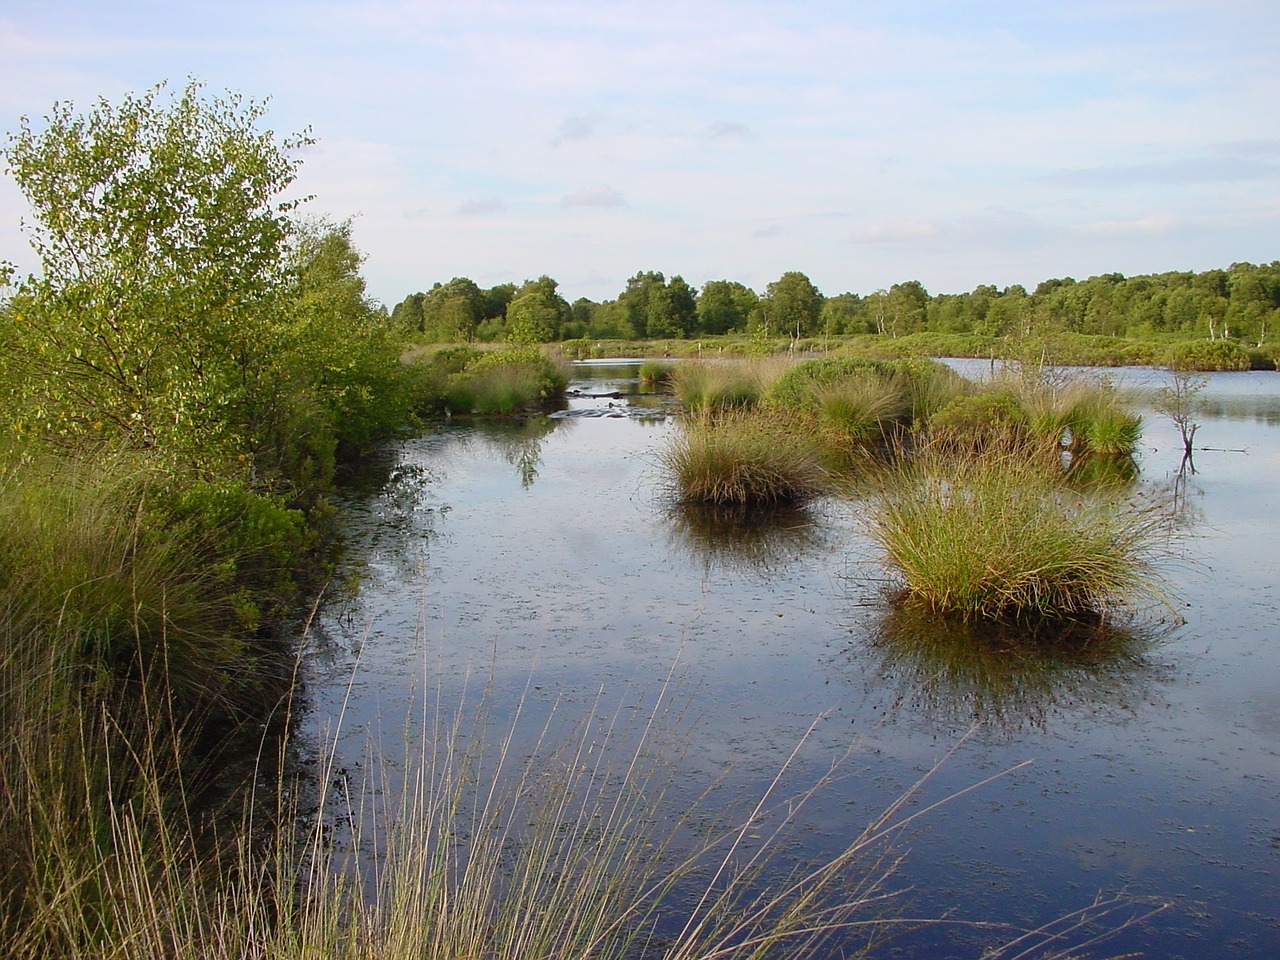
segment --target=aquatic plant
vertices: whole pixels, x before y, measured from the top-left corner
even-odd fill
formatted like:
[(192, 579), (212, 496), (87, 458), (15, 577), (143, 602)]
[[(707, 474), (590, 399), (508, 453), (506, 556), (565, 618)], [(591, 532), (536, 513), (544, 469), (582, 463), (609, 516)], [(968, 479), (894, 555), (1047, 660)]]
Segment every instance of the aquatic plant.
[(718, 415), (704, 414), (687, 418), (658, 458), (669, 473), (676, 500), (722, 504), (756, 504), (801, 502), (820, 493), (830, 477), (823, 465), (823, 453), (812, 430), (806, 430), (790, 417), (754, 411), (727, 411)]
[(1077, 393), (1067, 415), (1072, 452), (1111, 457), (1132, 456), (1141, 436), (1141, 417), (1129, 409), (1126, 398), (1110, 384), (1100, 383)]
[(639, 366), (638, 377), (640, 385), (649, 389), (656, 389), (670, 384), (674, 375), (676, 364), (664, 360), (647, 359)]
[(471, 413), (505, 415), (544, 407), (562, 400), (569, 378), (561, 365), (535, 346), (517, 346), (482, 353), (467, 361), (463, 369), (450, 378), (445, 399), (447, 409), (455, 413)]
[(905, 413), (909, 413), (909, 402), (895, 386), (876, 377), (858, 377), (812, 387), (812, 398), (816, 404), (818, 417), (822, 425), (838, 437), (861, 442), (882, 439), (889, 433), (891, 425), (901, 420)]
[(733, 409), (755, 407), (770, 386), (794, 364), (786, 358), (768, 357), (754, 360), (734, 359), (682, 363), (673, 371), (672, 384), (676, 396), (692, 411)]
[(1156, 562), (1169, 538), (1166, 514), (1104, 490), (1087, 493), (1068, 490), (1061, 481), (1061, 468), (1014, 445), (961, 449), (929, 446), (891, 471), (875, 496), (869, 528), (887, 563), (901, 577), (903, 601), (949, 615), (989, 618), (1103, 616), (1144, 600), (1164, 601)]

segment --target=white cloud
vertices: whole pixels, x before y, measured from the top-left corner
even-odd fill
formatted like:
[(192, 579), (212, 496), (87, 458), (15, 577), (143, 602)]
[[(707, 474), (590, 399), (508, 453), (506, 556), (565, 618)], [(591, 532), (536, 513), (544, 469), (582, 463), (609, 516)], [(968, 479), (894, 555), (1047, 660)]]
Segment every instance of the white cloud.
[(614, 208), (627, 206), (627, 202), (622, 194), (614, 188), (604, 185), (597, 185), (574, 191), (563, 196), (558, 203), (563, 208), (583, 207)]
[(937, 223), (925, 220), (903, 220), (898, 221), (874, 223), (860, 229), (854, 234), (853, 242), (859, 244), (894, 243), (933, 238), (942, 234), (942, 229)]
[(484, 216), (504, 212), (507, 208), (505, 201), (496, 197), (488, 197), (480, 199), (467, 201), (459, 205), (456, 212), (460, 215), (467, 216)]
[(1107, 237), (1160, 235), (1171, 232), (1179, 225), (1178, 218), (1168, 214), (1162, 214), (1127, 220), (1107, 220), (1078, 225), (1073, 228), (1075, 232), (1085, 236)]

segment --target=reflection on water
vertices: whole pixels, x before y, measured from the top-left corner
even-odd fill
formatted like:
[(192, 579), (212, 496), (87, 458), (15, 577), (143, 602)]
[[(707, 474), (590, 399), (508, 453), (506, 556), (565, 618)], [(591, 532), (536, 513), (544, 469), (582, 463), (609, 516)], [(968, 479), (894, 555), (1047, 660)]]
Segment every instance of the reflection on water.
[(1067, 479), (1076, 489), (1093, 490), (1104, 488), (1123, 488), (1132, 486), (1140, 476), (1140, 468), (1133, 456), (1103, 456), (1087, 455), (1071, 456), (1067, 471)]
[(858, 651), (848, 651), (845, 658), (871, 670), (876, 681), (893, 688), (897, 705), (909, 703), (913, 712), (925, 714), (933, 722), (961, 728), (980, 722), (1008, 735), (1025, 728), (1044, 728), (1055, 713), (1083, 708), (1089, 712), (1126, 711), (1134, 704), (1147, 701), (1162, 672), (1150, 655), (1161, 634), (1158, 630), (1122, 626), (1107, 622), (1064, 620), (1012, 624), (944, 618), (917, 608), (894, 605), (864, 631)]
[(784, 504), (760, 506), (674, 503), (667, 509), (672, 543), (701, 561), (705, 571), (718, 567), (741, 572), (776, 570), (826, 545), (828, 537), (805, 507)]
[(522, 487), (526, 490), (532, 486), (537, 477), (542, 453), (542, 441), (558, 428), (567, 428), (573, 421), (543, 416), (495, 420), (477, 419), (473, 426), (476, 437), (491, 444), (498, 449), (507, 463), (514, 467)]

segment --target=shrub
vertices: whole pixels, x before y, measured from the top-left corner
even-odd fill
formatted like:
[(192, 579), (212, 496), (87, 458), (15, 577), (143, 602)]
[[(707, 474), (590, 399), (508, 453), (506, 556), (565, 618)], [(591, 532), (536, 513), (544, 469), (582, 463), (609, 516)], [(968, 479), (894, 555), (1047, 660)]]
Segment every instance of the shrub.
[(1104, 615), (1136, 599), (1162, 599), (1153, 561), (1166, 535), (1166, 517), (1155, 509), (1140, 507), (1104, 492), (1088, 495), (1066, 490), (1055, 471), (1016, 450), (952, 453), (933, 447), (891, 475), (875, 497), (875, 514), (869, 525), (887, 563), (902, 575), (905, 601), (940, 613), (962, 617), (1005, 618)]
[(799, 429), (793, 420), (776, 415), (731, 411), (716, 416), (702, 415), (687, 420), (659, 457), (671, 474), (674, 491), (679, 501), (721, 504), (761, 504), (801, 502), (822, 492), (828, 479), (813, 432)]
[(871, 379), (883, 382), (887, 379), (891, 368), (882, 362), (854, 356), (833, 356), (804, 361), (788, 368), (768, 389), (767, 397), (770, 403), (793, 410), (815, 410), (818, 404), (815, 394), (816, 389), (856, 379)]
[(1017, 397), (1003, 389), (953, 399), (928, 420), (928, 431), (931, 441), (955, 448), (980, 449), (996, 442), (1025, 439), (1029, 436), (1028, 417)]
[(1250, 369), (1250, 359), (1248, 350), (1235, 341), (1221, 340), (1196, 340), (1179, 343), (1171, 347), (1167, 355), (1167, 365), (1176, 370), (1201, 371), (1241, 371)]
[(446, 408), (452, 412), (506, 415), (526, 410), (545, 407), (563, 400), (568, 377), (564, 369), (538, 348), (530, 345), (510, 347), (480, 354), (468, 360), (462, 370), (450, 377), (446, 398)]

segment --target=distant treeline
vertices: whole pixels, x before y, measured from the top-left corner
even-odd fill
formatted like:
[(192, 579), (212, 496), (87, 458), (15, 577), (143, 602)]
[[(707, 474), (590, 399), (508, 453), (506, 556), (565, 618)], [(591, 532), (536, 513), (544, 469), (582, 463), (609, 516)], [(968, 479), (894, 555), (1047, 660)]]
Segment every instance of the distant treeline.
[(1225, 269), (1132, 276), (1112, 272), (1079, 281), (1069, 277), (1044, 280), (1030, 293), (1022, 286), (980, 285), (969, 293), (931, 295), (919, 281), (911, 280), (864, 295), (848, 292), (826, 297), (803, 272), (786, 272), (760, 294), (738, 281), (711, 280), (698, 291), (678, 275), (667, 279), (661, 272), (645, 271), (632, 276), (616, 299), (597, 302), (584, 298), (568, 303), (551, 277), (484, 288), (467, 278), (456, 278), (405, 298), (391, 312), (400, 329), (418, 333), (430, 342), (544, 342), (577, 339), (665, 339), (754, 333), (767, 338), (875, 334), (896, 337), (921, 332), (1015, 336), (1058, 331), (1124, 337), (1175, 336), (1234, 340), (1255, 346), (1275, 337), (1280, 325), (1280, 260), (1267, 264), (1236, 263)]

